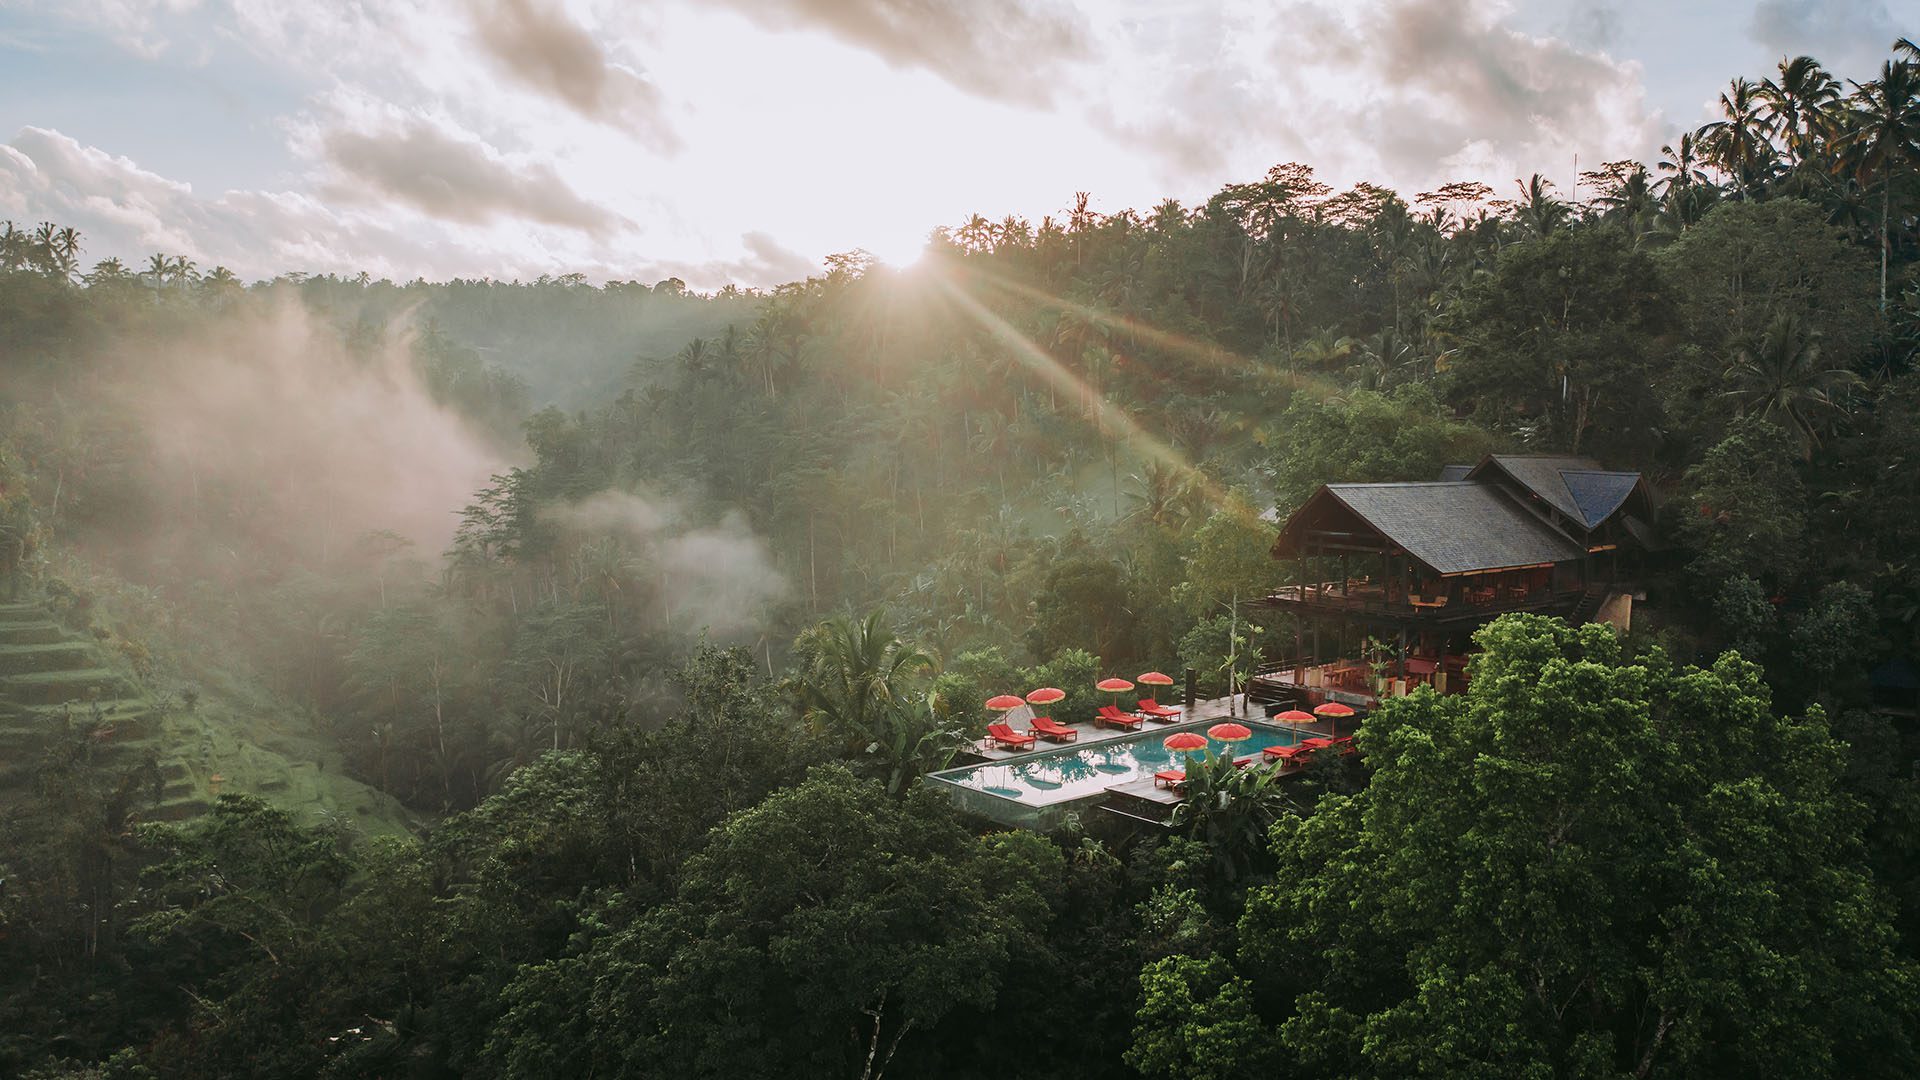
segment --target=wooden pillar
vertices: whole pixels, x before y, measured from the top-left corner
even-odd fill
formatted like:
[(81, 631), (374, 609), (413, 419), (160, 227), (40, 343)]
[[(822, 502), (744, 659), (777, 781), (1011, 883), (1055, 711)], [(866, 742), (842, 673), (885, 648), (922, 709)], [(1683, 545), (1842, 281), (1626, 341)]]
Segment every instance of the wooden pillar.
[(1399, 676), (1403, 681), (1407, 676), (1408, 631), (1406, 626), (1403, 622), (1399, 628)]
[(1306, 598), (1308, 598), (1308, 561), (1302, 557), (1298, 571), (1294, 571), (1294, 580), (1300, 584), (1300, 607), (1294, 608), (1294, 686), (1304, 686), (1308, 677), (1308, 658), (1302, 649), (1302, 631), (1299, 624), (1306, 622)]

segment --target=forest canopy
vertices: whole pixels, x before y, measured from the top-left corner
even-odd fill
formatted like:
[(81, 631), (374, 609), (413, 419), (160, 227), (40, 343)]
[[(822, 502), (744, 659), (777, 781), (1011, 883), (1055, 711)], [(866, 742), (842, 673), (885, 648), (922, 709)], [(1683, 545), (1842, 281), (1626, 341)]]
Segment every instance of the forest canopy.
[[(430, 283), (293, 273), (254, 283), (175, 254), (85, 263), (87, 237), (56, 222), (0, 225), (0, 971), (0, 1072), (39, 1077), (682, 1075), (775, 1076), (1911, 1076), (1916, 1067), (1920, 915), (1914, 698), (1920, 675), (1920, 51), (1906, 41), (1856, 82), (1803, 57), (1726, 88), (1721, 119), (1675, 137), (1657, 161), (1606, 163), (1564, 193), (1546, 179), (1336, 192), (1293, 162), (1189, 204), (1096, 214), (1086, 193), (1042, 221), (974, 215), (936, 232), (919, 265), (890, 268), (857, 251), (769, 292), (563, 277)], [(1494, 453), (1586, 455), (1644, 477), (1658, 502), (1657, 545), (1630, 632), (1518, 614), (1479, 629), (1470, 691), (1391, 699), (1364, 719), (1354, 757), (1316, 763), (1299, 784), (1257, 783), (1223, 767), (1163, 830), (1087, 818), (1051, 833), (1001, 829), (961, 813), (928, 781), (985, 733), (989, 695), (1060, 686), (1059, 719), (1089, 721), (1111, 672), (1180, 671), (1214, 697), (1295, 647), (1290, 619), (1246, 605), (1302, 569), (1270, 557), (1277, 525), (1324, 483), (1423, 480)]]

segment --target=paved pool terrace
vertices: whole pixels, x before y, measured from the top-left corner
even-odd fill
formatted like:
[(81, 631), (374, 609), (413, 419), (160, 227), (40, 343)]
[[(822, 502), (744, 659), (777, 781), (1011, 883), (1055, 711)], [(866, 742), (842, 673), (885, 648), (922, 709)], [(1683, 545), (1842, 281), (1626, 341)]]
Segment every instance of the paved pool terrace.
[[(1235, 715), (1227, 697), (1198, 701), (1191, 713), (1170, 724), (1144, 723), (1140, 729), (1129, 731), (1094, 726), (1090, 722), (1072, 725), (1080, 733), (1077, 742), (1066, 744), (1056, 744), (1042, 740), (1035, 749), (1014, 751), (993, 747), (989, 740), (982, 740), (966, 752), (966, 763), (974, 764), (991, 761), (1004, 761), (1029, 757), (1064, 748), (1089, 746), (1108, 741), (1135, 738), (1146, 732), (1160, 731), (1164, 734), (1203, 721), (1209, 724), (1225, 721), (1262, 721), (1265, 715), (1263, 707), (1256, 703), (1247, 709), (1246, 715)], [(1017, 710), (1010, 714), (1009, 723), (1017, 730), (1025, 732), (1030, 711)], [(1323, 720), (1310, 725), (1297, 726), (1321, 735), (1335, 734), (1330, 723)], [(1342, 723), (1339, 734), (1352, 734), (1352, 723), (1350, 719)]]
[[(1182, 766), (1184, 755), (1167, 752), (1160, 743), (1171, 731), (1200, 731), (1225, 720), (1243, 721), (1253, 732), (1253, 738), (1241, 743), (1215, 745), (1214, 751), (1240, 757), (1256, 755), (1267, 745), (1287, 745), (1309, 736), (1351, 733), (1350, 720), (1336, 729), (1330, 721), (1297, 725), (1268, 722), (1260, 705), (1249, 709), (1250, 716), (1235, 716), (1226, 697), (1199, 702), (1189, 714), (1170, 724), (1149, 723), (1130, 731), (1081, 724), (1076, 742), (1060, 744), (1043, 741), (1034, 749), (1008, 750), (982, 745), (964, 757), (967, 764), (929, 775), (929, 779), (943, 786), (960, 808), (1006, 825), (1044, 830), (1059, 828), (1071, 819), (1098, 809), (1158, 825), (1184, 797), (1154, 783), (1153, 772)], [(1024, 732), (1023, 714), (1015, 713), (1008, 722)]]

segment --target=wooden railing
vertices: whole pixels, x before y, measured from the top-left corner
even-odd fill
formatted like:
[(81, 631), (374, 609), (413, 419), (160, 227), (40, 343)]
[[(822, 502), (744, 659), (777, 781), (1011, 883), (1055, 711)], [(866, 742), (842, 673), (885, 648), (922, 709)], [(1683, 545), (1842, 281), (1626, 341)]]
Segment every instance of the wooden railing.
[(1351, 586), (1343, 593), (1337, 583), (1328, 583), (1317, 588), (1310, 586), (1284, 586), (1265, 597), (1269, 605), (1292, 606), (1337, 613), (1377, 614), (1407, 617), (1428, 616), (1437, 618), (1534, 610), (1575, 603), (1583, 596), (1583, 589), (1531, 589), (1527, 590), (1462, 588), (1453, 596), (1390, 591), (1375, 585)]

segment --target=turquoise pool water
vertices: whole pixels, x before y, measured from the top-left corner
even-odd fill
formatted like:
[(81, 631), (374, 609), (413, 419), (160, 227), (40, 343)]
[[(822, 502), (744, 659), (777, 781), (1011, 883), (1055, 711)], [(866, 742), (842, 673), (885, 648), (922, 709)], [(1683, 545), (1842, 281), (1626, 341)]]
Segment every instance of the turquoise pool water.
[[(1115, 785), (1146, 778), (1163, 769), (1183, 767), (1186, 756), (1201, 756), (1206, 751), (1172, 752), (1161, 743), (1174, 730), (1204, 730), (1219, 720), (1204, 724), (1148, 730), (1122, 738), (1080, 747), (1069, 745), (1056, 750), (1034, 752), (1017, 758), (960, 768), (933, 774), (937, 779), (1029, 805), (1042, 806), (1094, 796)], [(1312, 733), (1248, 721), (1253, 737), (1230, 744), (1209, 740), (1212, 752), (1240, 757), (1258, 754), (1268, 746), (1290, 745)]]

